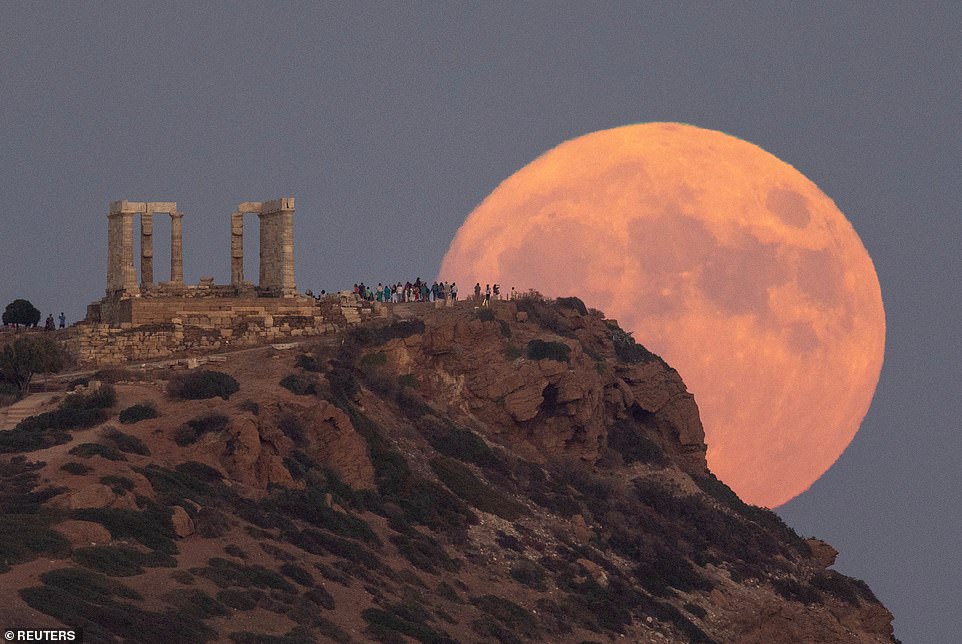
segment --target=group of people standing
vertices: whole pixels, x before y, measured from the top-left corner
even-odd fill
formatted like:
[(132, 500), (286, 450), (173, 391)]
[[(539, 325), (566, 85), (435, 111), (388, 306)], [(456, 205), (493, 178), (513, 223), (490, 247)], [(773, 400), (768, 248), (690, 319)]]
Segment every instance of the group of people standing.
[[(480, 301), (482, 307), (488, 307), (492, 298), (500, 301), (502, 297), (500, 284), (495, 283), (492, 288), (492, 284), (486, 284), (485, 289), (482, 291), (479, 281), (474, 288), (474, 297), (475, 301)], [(517, 293), (515, 287), (512, 285), (508, 299), (513, 300), (517, 299)]]
[[(49, 313), (45, 321), (44, 329), (47, 331), (52, 331), (56, 330), (55, 321), (54, 317), (52, 313)], [(62, 311), (59, 316), (59, 328), (64, 329), (66, 325), (66, 319), (65, 315)]]
[(379, 282), (375, 289), (361, 282), (354, 285), (354, 294), (359, 299), (370, 301), (397, 303), (408, 302), (432, 302), (440, 300), (457, 300), (458, 290), (455, 282), (434, 282), (429, 285), (419, 277), (413, 282), (398, 283), (385, 285)]

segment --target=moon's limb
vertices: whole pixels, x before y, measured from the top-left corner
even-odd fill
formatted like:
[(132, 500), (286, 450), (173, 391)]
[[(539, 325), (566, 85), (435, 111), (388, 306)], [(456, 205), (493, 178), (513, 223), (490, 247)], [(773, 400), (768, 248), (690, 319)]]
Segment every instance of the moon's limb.
[(464, 222), (443, 261), (439, 277), (465, 284), (498, 282), (506, 287), (535, 288), (551, 296), (577, 295), (633, 331), (637, 339), (678, 369), (698, 401), (705, 427), (709, 467), (748, 502), (775, 507), (801, 493), (832, 465), (854, 436), (872, 400), (883, 360), (885, 325), (880, 288), (871, 260), (854, 230), (832, 201), (798, 171), (756, 146), (718, 132), (685, 125), (659, 123), (629, 126), (593, 133), (561, 144), (505, 180)]

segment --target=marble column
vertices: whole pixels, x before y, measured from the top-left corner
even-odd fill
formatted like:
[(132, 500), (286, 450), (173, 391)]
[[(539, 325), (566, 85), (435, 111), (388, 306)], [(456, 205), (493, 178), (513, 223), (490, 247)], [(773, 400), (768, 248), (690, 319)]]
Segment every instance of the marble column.
[(153, 228), (152, 224), (153, 214), (149, 212), (141, 213), (141, 287), (149, 287), (154, 285), (153, 256)]
[(183, 213), (177, 212), (170, 212), (171, 224), (171, 268), (170, 283), (182, 285), (184, 283), (183, 268), (183, 247), (182, 224)]
[(241, 212), (236, 212), (231, 215), (231, 284), (235, 286), (242, 286), (244, 282), (244, 214)]
[(291, 207), (280, 211), (278, 218), (278, 249), (279, 253), (281, 289), (284, 296), (291, 296), (296, 294), (294, 255), (294, 220), (293, 199), (291, 199)]

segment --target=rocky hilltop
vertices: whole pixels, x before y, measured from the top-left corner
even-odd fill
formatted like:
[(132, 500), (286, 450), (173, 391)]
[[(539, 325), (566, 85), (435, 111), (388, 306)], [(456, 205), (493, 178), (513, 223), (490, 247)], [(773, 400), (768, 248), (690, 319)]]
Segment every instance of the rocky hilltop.
[(533, 297), (486, 307), (397, 305), (374, 320), (284, 350), (268, 347), (235, 353), (195, 370), (114, 369), (71, 384), (77, 389), (0, 434), (0, 617), (4, 624), (82, 626), (87, 641), (286, 643), (318, 641), (543, 642), (893, 642), (892, 617), (864, 583), (831, 570), (836, 552), (822, 541), (801, 538), (769, 510), (747, 505), (707, 470), (699, 410), (678, 373), (612, 322), (574, 298), (547, 301)]

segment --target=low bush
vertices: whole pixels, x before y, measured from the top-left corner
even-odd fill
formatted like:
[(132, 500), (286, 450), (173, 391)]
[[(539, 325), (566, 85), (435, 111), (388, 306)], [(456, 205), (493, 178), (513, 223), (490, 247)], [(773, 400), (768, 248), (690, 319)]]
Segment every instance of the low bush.
[[(312, 644), (316, 641), (310, 633), (302, 625), (292, 629), (283, 635), (276, 635), (260, 634), (249, 632), (233, 632), (228, 636), (236, 644)], [(325, 620), (317, 619), (324, 622), (328, 634), (333, 632), (334, 636), (329, 636), (336, 642), (350, 642), (349, 638), (335, 625)]]
[(538, 591), (543, 592), (547, 590), (546, 576), (543, 568), (538, 564), (528, 560), (520, 560), (511, 567), (510, 572), (511, 577), (520, 583), (528, 587)]
[(569, 362), (570, 347), (566, 344), (559, 342), (549, 341), (545, 341), (538, 339), (533, 339), (527, 343), (527, 358), (534, 360), (538, 360), (547, 359), (562, 362)]
[(303, 448), (307, 446), (308, 442), (307, 435), (304, 424), (300, 417), (294, 413), (289, 411), (282, 411), (277, 418), (277, 425), (281, 432), (291, 440), (297, 448)]
[(421, 608), (412, 609), (404, 605), (397, 604), (388, 606), (386, 610), (378, 608), (369, 608), (362, 611), (362, 616), (368, 623), (368, 628), (375, 638), (384, 641), (398, 641), (398, 633), (408, 636), (420, 642), (435, 644), (449, 644), (455, 641), (448, 637), (446, 633), (440, 632), (430, 627), (426, 622), (432, 618)]
[(391, 542), (398, 548), (399, 553), (416, 567), (431, 574), (438, 574), (438, 569), (449, 572), (457, 572), (460, 567), (456, 561), (452, 559), (437, 541), (412, 529), (402, 534), (394, 535), (390, 537)]
[(285, 576), (291, 579), (297, 583), (308, 588), (312, 588), (315, 584), (313, 577), (308, 571), (294, 563), (285, 563), (280, 568), (280, 572)]
[(174, 542), (175, 534), (171, 519), (172, 513), (171, 508), (152, 505), (140, 511), (114, 508), (92, 508), (73, 510), (70, 515), (74, 519), (100, 523), (109, 531), (113, 539), (135, 539), (147, 547), (168, 554), (177, 554), (177, 548)]
[(150, 450), (142, 440), (135, 436), (121, 432), (115, 428), (109, 427), (102, 432), (103, 438), (111, 443), (121, 452), (147, 456), (151, 454)]
[(233, 586), (245, 588), (255, 587), (265, 589), (275, 589), (290, 592), (295, 592), (296, 588), (288, 582), (279, 574), (259, 565), (244, 565), (219, 557), (209, 558), (207, 567), (190, 569), (190, 573), (205, 577), (221, 588), (225, 588)]
[(454, 459), (443, 457), (436, 457), (430, 461), (431, 468), (446, 486), (459, 497), (478, 510), (494, 514), (506, 520), (513, 521), (526, 514), (524, 506), (502, 494), (484, 483), (462, 464)]
[(637, 343), (631, 333), (620, 328), (617, 324), (609, 320), (606, 323), (611, 333), (611, 338), (614, 350), (616, 355), (621, 362), (628, 363), (664, 362), (661, 358), (649, 351), (643, 346)]
[[(608, 428), (608, 446), (621, 454), (626, 465), (637, 462), (658, 466), (665, 466), (669, 462), (663, 451), (655, 442), (645, 435), (646, 426), (626, 419), (618, 419)], [(655, 427), (652, 421), (651, 430)], [(648, 414), (653, 419), (654, 415)]]
[(406, 388), (417, 389), (419, 385), (417, 378), (414, 374), (403, 374), (398, 377), (397, 381), (398, 383), (398, 387), (402, 389)]
[(165, 594), (162, 599), (175, 608), (178, 615), (184, 615), (196, 619), (206, 619), (228, 615), (230, 612), (224, 604), (203, 591), (196, 589), (175, 589)]
[(814, 588), (810, 586), (802, 584), (790, 578), (778, 578), (771, 580), (772, 586), (779, 595), (790, 601), (795, 601), (805, 604), (821, 603), (822, 599), (821, 594)]
[(191, 400), (207, 399), (217, 397), (227, 400), (239, 390), (239, 383), (231, 376), (223, 372), (208, 370), (204, 370), (177, 375), (168, 382), (167, 392), (173, 399)]
[(116, 495), (120, 495), (133, 490), (135, 485), (133, 480), (127, 477), (115, 475), (108, 475), (100, 478), (100, 483), (111, 487)]
[(93, 641), (136, 641), (145, 644), (165, 644), (169, 642), (208, 642), (216, 636), (216, 632), (197, 619), (174, 612), (159, 613), (141, 609), (117, 599), (140, 599), (139, 595), (130, 588), (92, 572), (72, 569), (52, 571), (41, 576), (43, 586), (21, 589), (19, 594), (28, 605), (66, 624), (83, 629), (86, 637)]
[(252, 610), (257, 607), (258, 603), (265, 595), (262, 591), (255, 589), (246, 589), (228, 588), (217, 591), (216, 600), (224, 605), (237, 610), (246, 611)]
[(318, 606), (319, 606), (327, 610), (335, 610), (335, 601), (328, 591), (321, 586), (309, 589), (304, 595), (304, 598)]
[(473, 598), (472, 602), (477, 608), (486, 613), (501, 623), (517, 636), (531, 640), (539, 637), (537, 622), (531, 613), (521, 606), (509, 600), (493, 595), (486, 595), (479, 597)]
[(123, 424), (132, 424), (149, 419), (157, 418), (159, 414), (154, 404), (148, 402), (144, 403), (136, 404), (121, 411), (119, 415), (119, 421)]
[(303, 354), (299, 354), (295, 360), (295, 366), (309, 372), (317, 373), (323, 371), (323, 367), (314, 356)]
[(74, 475), (82, 475), (94, 471), (90, 467), (78, 462), (66, 462), (59, 469)]
[(176, 430), (174, 438), (177, 445), (181, 447), (185, 447), (194, 443), (206, 434), (220, 432), (227, 428), (229, 421), (229, 417), (221, 414), (211, 414), (205, 416), (199, 417), (187, 422)]
[(132, 576), (142, 574), (145, 568), (152, 567), (163, 567), (174, 568), (177, 564), (175, 559), (170, 555), (156, 551), (147, 553), (125, 546), (105, 546), (82, 547), (74, 550), (71, 555), (74, 561), (80, 565), (112, 577)]
[(493, 310), (489, 308), (481, 308), (477, 310), (477, 317), (480, 321), (485, 322), (495, 321), (495, 315)]
[(221, 511), (215, 508), (203, 507), (194, 515), (193, 520), (196, 532), (200, 536), (206, 538), (217, 538), (222, 536), (228, 532), (230, 528), (230, 522), (228, 516)]
[(519, 346), (512, 344), (508, 344), (505, 348), (503, 352), (504, 357), (509, 361), (513, 361), (523, 356), (523, 351)]
[(283, 378), (278, 384), (296, 395), (315, 395), (317, 392), (317, 384), (315, 378), (307, 375), (294, 373)]
[(84, 443), (71, 448), (68, 453), (82, 458), (90, 458), (94, 456), (99, 456), (107, 460), (114, 461), (127, 461), (126, 456), (116, 448), (111, 446), (94, 443)]

